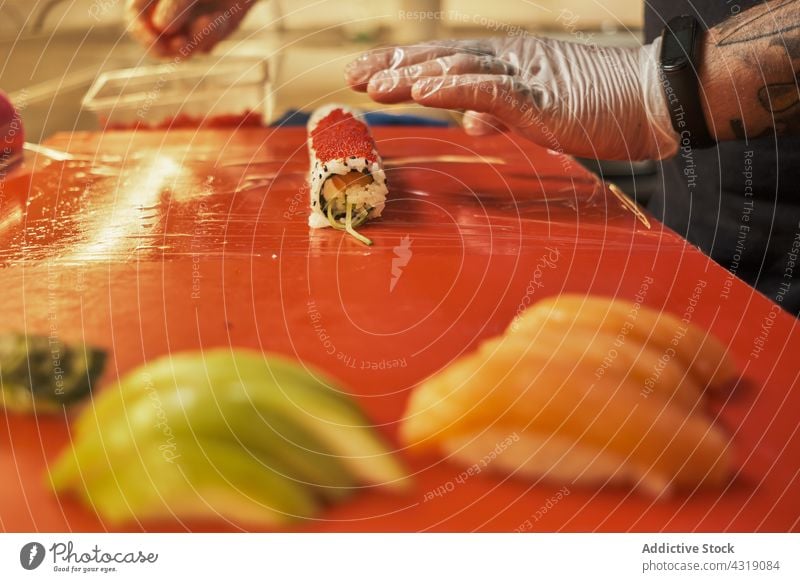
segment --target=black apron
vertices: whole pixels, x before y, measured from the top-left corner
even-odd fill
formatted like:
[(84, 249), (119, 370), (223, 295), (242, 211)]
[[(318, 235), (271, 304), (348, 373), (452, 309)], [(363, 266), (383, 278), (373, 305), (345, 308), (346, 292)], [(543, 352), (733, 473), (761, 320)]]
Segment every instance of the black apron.
[[(755, 140), (724, 142), (714, 149), (694, 150), (694, 168), (679, 156), (659, 163), (660, 173), (657, 190), (647, 208), (670, 227), (699, 247), (717, 262), (795, 315), (800, 315), (800, 166), (800, 137), (782, 138), (768, 137)], [(647, 43), (658, 36), (669, 19), (680, 14), (694, 15), (705, 28), (710, 28), (736, 13), (761, 2), (754, 0), (649, 0), (645, 4), (645, 31)]]

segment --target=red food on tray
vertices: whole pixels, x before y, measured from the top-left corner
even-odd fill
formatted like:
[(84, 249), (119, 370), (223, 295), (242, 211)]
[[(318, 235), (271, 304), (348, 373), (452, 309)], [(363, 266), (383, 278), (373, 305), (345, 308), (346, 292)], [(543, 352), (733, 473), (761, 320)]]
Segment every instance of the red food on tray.
[(108, 120), (101, 120), (101, 124), (105, 130), (154, 130), (177, 129), (208, 128), (208, 129), (225, 128), (265, 127), (261, 113), (249, 110), (238, 114), (223, 114), (205, 117), (186, 114), (180, 114), (166, 118), (158, 122), (151, 122), (140, 120), (133, 122), (112, 122)]
[(378, 158), (374, 141), (365, 123), (356, 119), (351, 112), (345, 110), (340, 107), (332, 109), (314, 125), (309, 138), (319, 160), (324, 163), (333, 160), (352, 156), (365, 159), (373, 163)]

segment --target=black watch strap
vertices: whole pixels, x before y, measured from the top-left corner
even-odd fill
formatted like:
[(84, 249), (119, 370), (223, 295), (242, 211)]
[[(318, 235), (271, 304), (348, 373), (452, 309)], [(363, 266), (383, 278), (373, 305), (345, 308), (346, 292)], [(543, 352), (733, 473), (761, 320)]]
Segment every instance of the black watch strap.
[(699, 93), (699, 83), (696, 62), (697, 49), (701, 34), (700, 26), (696, 19), (686, 14), (669, 20), (662, 34), (662, 42), (660, 60), (661, 78), (667, 101), (673, 127), (678, 134), (681, 144), (697, 148), (713, 147), (716, 143), (709, 132), (705, 120)]

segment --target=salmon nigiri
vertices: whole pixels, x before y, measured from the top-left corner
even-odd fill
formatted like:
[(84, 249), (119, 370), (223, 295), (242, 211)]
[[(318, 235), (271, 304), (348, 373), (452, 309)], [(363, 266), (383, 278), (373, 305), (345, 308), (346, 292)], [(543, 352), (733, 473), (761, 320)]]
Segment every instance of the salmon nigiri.
[[(469, 465), (497, 448), (496, 444), (513, 435), (513, 443), (492, 457), (494, 468), (532, 479), (542, 478), (573, 483), (626, 483), (655, 496), (677, 489), (724, 485), (732, 471), (727, 437), (704, 410), (702, 378), (712, 382), (714, 373), (696, 374), (686, 360), (677, 356), (665, 359), (662, 343), (648, 341), (648, 335), (634, 325), (622, 342), (600, 321), (581, 317), (578, 325), (565, 324), (570, 318), (549, 319), (550, 304), (544, 314), (535, 310), (504, 335), (484, 342), (478, 350), (454, 362), (414, 389), (401, 428), (401, 437), (413, 448), (437, 449)], [(642, 306), (646, 325), (664, 321)], [(729, 364), (716, 345), (711, 356), (728, 369)], [(599, 300), (591, 300), (595, 314), (603, 312)], [(652, 335), (663, 336), (666, 330), (651, 329)]]

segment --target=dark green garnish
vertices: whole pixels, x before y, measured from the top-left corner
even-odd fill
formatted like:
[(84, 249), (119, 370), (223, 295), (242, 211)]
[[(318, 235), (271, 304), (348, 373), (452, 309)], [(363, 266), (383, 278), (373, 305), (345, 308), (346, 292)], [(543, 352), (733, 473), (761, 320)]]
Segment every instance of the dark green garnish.
[(106, 358), (105, 351), (80, 344), (67, 344), (55, 337), (14, 333), (0, 334), (0, 403), (5, 409), (17, 412), (57, 412), (81, 400), (90, 394), (93, 385), (104, 369)]

